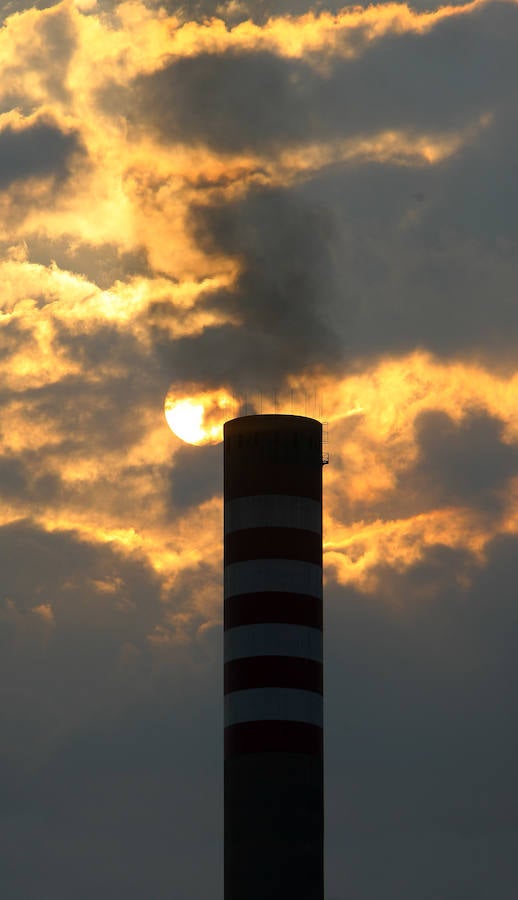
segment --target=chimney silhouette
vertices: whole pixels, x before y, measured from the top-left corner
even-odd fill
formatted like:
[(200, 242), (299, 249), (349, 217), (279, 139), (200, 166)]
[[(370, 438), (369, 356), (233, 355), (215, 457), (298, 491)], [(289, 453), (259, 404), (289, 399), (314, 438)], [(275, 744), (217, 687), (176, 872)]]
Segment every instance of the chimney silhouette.
[(224, 520), (225, 526), (224, 627), (225, 756), (224, 793), (224, 900), (324, 900), (323, 844), (323, 625), (322, 580), (322, 424), (315, 419), (293, 415), (270, 414), (239, 417), (224, 424)]

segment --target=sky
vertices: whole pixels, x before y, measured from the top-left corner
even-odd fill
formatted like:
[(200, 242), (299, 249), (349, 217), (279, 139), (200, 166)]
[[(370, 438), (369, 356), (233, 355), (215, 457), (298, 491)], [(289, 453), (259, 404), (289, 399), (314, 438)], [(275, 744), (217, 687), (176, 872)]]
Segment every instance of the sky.
[[(317, 0), (202, 0), (182, 3), (135, 0), (7, 0), (0, 7), (0, 570), (0, 793), (0, 895), (7, 900), (222, 900), (222, 420), (248, 409), (308, 412), (328, 421), (330, 464), (324, 471), (327, 900), (514, 900), (518, 875), (517, 753), (518, 749), (518, 216), (518, 3), (485, 0), (449, 5), (389, 3), (349, 7)], [(179, 435), (173, 434), (164, 415), (165, 399)]]

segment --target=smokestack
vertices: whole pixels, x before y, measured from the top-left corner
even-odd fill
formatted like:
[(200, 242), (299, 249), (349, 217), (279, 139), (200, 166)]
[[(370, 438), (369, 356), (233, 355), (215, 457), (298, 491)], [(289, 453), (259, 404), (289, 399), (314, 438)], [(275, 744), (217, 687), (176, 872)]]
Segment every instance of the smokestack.
[(307, 417), (275, 414), (246, 416), (227, 422), (224, 428), (224, 517), (225, 521), (224, 682), (225, 699), (224, 852), (225, 900), (324, 900), (323, 847), (323, 753), (322, 552), (322, 423)]

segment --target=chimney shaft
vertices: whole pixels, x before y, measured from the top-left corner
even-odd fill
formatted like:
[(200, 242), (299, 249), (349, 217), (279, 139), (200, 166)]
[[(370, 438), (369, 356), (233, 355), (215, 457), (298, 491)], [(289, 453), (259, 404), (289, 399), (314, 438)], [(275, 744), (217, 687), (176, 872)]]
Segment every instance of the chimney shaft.
[(323, 730), (322, 583), (322, 425), (314, 419), (290, 415), (257, 415), (238, 418), (224, 424), (225, 597), (224, 601), (225, 779), (224, 784), (225, 900), (285, 900), (292, 897), (307, 900), (323, 900)]

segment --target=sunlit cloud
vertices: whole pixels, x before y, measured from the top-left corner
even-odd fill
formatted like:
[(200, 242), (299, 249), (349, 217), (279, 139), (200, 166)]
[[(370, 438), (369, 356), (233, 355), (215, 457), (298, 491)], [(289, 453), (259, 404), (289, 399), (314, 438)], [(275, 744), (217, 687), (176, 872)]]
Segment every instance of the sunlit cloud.
[[(474, 411), (494, 417), (502, 423), (502, 440), (509, 445), (516, 445), (518, 436), (518, 376), (500, 377), (480, 366), (458, 362), (443, 364), (421, 352), (398, 359), (387, 359), (372, 369), (336, 382), (320, 384), (329, 425), (331, 464), (326, 471), (326, 561), (340, 581), (357, 583), (368, 590), (376, 590), (375, 570), (384, 565), (403, 570), (419, 560), (430, 546), (437, 543), (450, 547), (466, 549), (483, 559), (484, 546), (498, 534), (517, 533), (516, 478), (506, 484), (504, 511), (493, 518), (481, 515), (480, 510), (461, 505), (419, 511), (419, 501), (415, 514), (401, 519), (379, 518), (375, 511), (388, 498), (397, 504), (397, 493), (405, 490), (405, 475), (416, 462), (419, 451), (415, 424), (425, 411), (441, 411), (458, 424)], [(368, 508), (369, 521), (362, 518)]]

